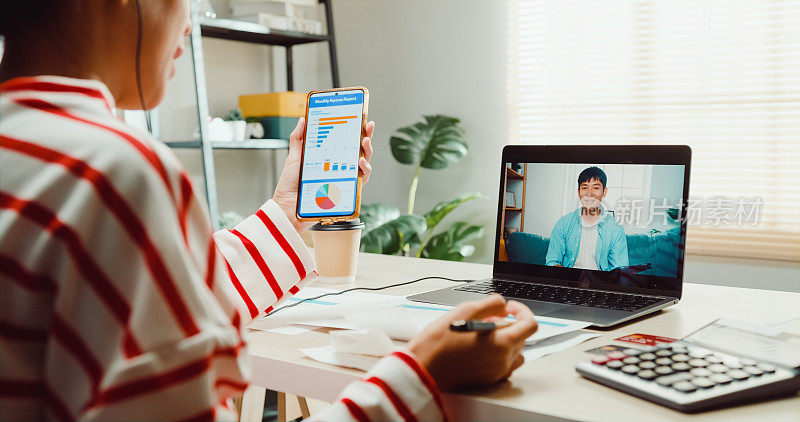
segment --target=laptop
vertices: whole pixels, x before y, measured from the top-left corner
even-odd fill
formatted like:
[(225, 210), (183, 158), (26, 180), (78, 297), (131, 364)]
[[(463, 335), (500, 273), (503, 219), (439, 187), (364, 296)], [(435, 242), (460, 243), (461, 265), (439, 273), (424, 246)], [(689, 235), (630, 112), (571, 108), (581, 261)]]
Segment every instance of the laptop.
[(492, 278), (410, 296), (413, 301), (450, 305), (482, 298), (493, 292), (526, 304), (536, 315), (589, 322), (596, 327), (608, 327), (655, 312), (678, 302), (681, 297), (684, 265), (691, 150), (688, 146), (520, 146), (505, 146), (502, 157)]

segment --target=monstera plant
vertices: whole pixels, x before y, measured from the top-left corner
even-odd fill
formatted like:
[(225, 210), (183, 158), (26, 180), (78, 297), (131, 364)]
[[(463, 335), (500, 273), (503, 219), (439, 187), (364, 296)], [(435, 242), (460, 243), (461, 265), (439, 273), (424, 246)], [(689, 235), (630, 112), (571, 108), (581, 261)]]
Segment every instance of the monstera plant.
[(442, 115), (424, 116), (424, 120), (397, 130), (390, 140), (391, 153), (398, 163), (415, 166), (414, 176), (411, 181), (406, 214), (401, 215), (399, 209), (381, 204), (362, 205), (360, 217), (365, 224), (362, 234), (361, 251), (386, 254), (413, 254), (418, 257), (459, 261), (471, 255), (476, 247), (470, 243), (483, 235), (483, 227), (459, 221), (442, 230), (435, 230), (446, 216), (465, 202), (482, 197), (479, 193), (464, 193), (453, 199), (438, 203), (434, 208), (422, 215), (414, 214), (414, 203), (422, 169), (440, 170), (458, 162), (469, 152), (464, 139), (464, 132), (459, 119)]

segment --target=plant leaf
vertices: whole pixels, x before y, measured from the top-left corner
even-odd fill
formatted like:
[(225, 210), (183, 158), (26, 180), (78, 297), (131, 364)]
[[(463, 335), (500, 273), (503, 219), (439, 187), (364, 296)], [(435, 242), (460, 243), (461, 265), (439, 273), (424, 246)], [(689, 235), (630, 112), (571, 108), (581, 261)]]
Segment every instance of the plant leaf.
[(463, 194), (452, 200), (448, 201), (443, 201), (437, 204), (432, 210), (425, 214), (428, 231), (432, 231), (440, 221), (452, 211), (463, 203), (473, 199), (483, 198), (483, 195), (477, 192)]
[(362, 205), (359, 216), (360, 220), (365, 224), (365, 228), (362, 231), (362, 238), (370, 231), (380, 226), (389, 221), (396, 219), (400, 214), (399, 209), (389, 206), (381, 204), (370, 204), (366, 205)]
[(392, 154), (397, 161), (403, 164), (417, 164), (430, 169), (442, 169), (461, 160), (468, 152), (467, 144), (463, 140), (464, 132), (459, 119), (453, 117), (441, 115), (424, 116), (424, 121), (408, 126), (397, 129), (396, 133), (390, 138), (390, 145)]
[(371, 230), (363, 232), (361, 241), (360, 250), (366, 252), (386, 254), (394, 254), (400, 251), (405, 244), (412, 243), (415, 239), (419, 239), (426, 230), (425, 218), (417, 215), (405, 215), (389, 221)]
[(434, 236), (427, 242), (423, 248), (421, 256), (425, 258), (455, 261), (461, 261), (466, 257), (471, 255), (474, 251), (474, 246), (466, 243), (482, 237), (483, 233), (483, 227), (475, 225), (471, 225), (465, 222), (456, 222), (446, 230)]

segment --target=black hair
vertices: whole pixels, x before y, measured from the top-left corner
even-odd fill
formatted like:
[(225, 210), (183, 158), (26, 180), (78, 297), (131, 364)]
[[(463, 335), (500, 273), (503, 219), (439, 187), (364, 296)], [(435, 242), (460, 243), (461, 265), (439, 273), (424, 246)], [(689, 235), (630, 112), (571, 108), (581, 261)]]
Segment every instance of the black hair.
[(600, 181), (605, 190), (607, 182), (607, 177), (604, 171), (596, 166), (592, 166), (583, 170), (579, 175), (577, 183), (579, 188), (582, 183), (587, 182), (593, 179)]
[(57, 4), (57, 0), (0, 0), (0, 34), (5, 38), (12, 36), (18, 35), (24, 32), (34, 30), (41, 25), (55, 13), (54, 9)]

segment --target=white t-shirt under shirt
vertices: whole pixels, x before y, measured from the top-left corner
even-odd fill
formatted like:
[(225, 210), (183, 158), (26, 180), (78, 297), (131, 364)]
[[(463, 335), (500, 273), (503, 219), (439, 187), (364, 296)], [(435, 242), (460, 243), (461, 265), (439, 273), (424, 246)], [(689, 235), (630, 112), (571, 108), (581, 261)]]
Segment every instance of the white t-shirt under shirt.
[(595, 259), (596, 247), (598, 236), (598, 225), (599, 219), (592, 224), (587, 224), (582, 217), (581, 220), (582, 228), (578, 254), (575, 263), (572, 267), (577, 268), (593, 270), (600, 270)]

